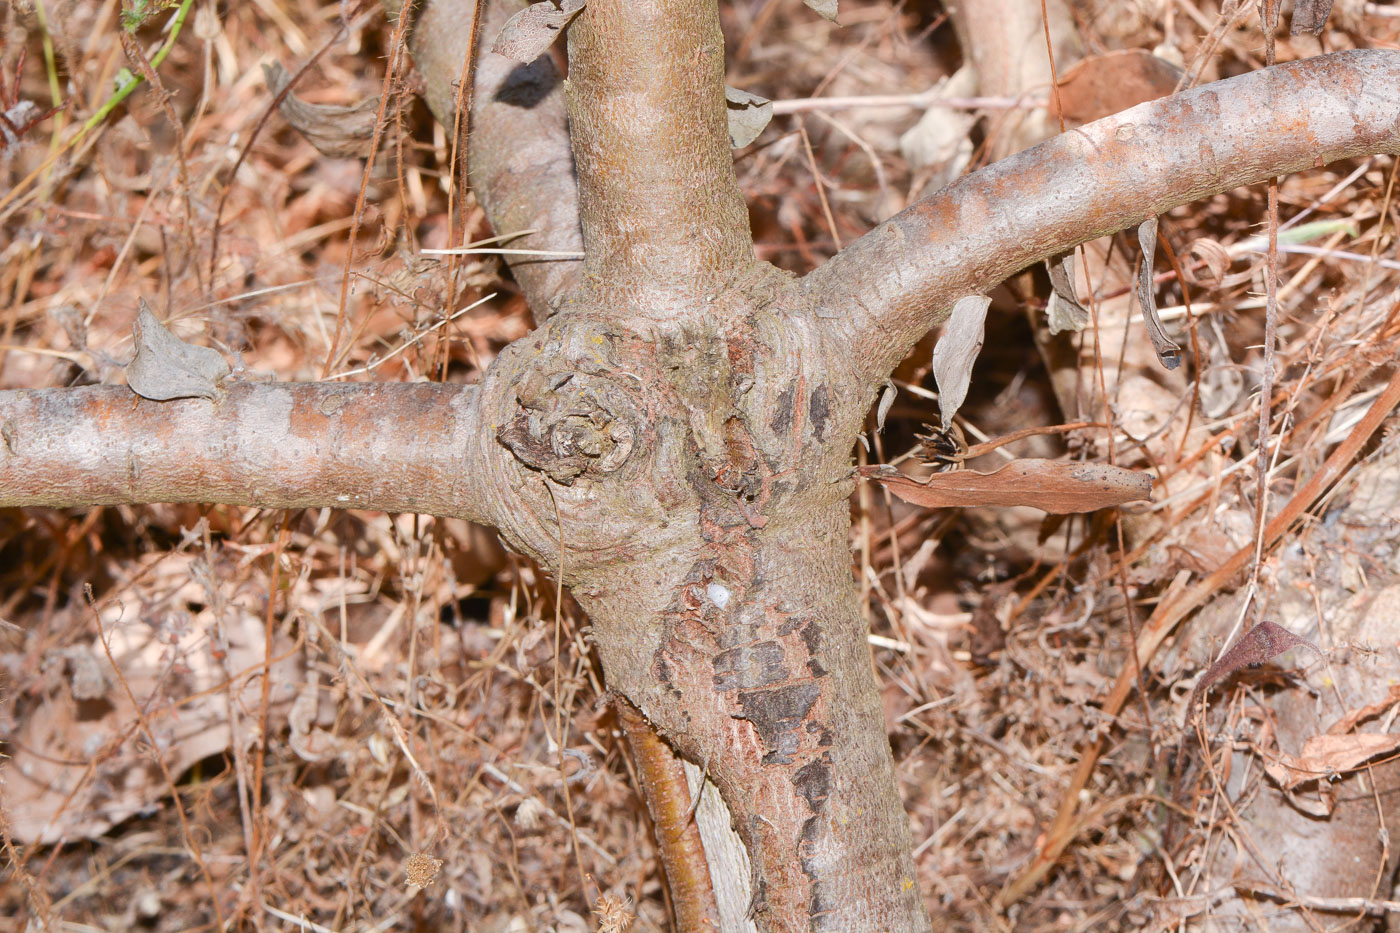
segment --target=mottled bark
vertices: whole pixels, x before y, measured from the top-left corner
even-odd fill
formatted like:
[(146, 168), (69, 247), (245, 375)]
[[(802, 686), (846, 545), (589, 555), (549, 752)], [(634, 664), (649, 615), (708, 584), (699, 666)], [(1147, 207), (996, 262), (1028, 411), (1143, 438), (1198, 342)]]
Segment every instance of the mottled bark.
[(197, 399), (157, 402), (141, 399), (124, 385), (0, 392), (0, 506), (40, 505), (60, 507), (155, 502), (207, 502), (275, 508), (332, 507), (451, 515), (479, 522), (487, 520), (487, 489), (476, 481), (482, 443), (474, 388), (439, 384), (235, 384), (216, 400)]
[[(565, 580), (588, 613), (609, 687), (629, 699), (686, 759), (706, 768), (729, 808), (752, 865), (753, 912), (761, 930), (927, 929), (928, 923), (913, 871), (907, 821), (893, 781), (891, 757), (850, 567), (847, 541), (850, 451), (868, 401), (863, 392), (839, 393), (849, 376), (831, 363), (814, 327), (782, 302), (788, 279), (775, 272), (726, 293), (712, 320), (651, 323), (615, 308), (566, 311), (504, 354), (483, 384), (483, 423), (507, 426), (500, 437), (523, 460), (503, 460), (491, 482), (512, 500), (502, 512), (502, 534), (516, 546), (556, 567), (561, 535)], [(552, 457), (568, 413), (591, 407), (597, 431), (623, 445), (597, 457), (580, 473), (573, 457)]]
[(865, 378), (878, 381), (964, 295), (981, 293), (1027, 265), (1207, 195), (1344, 158), (1400, 149), (1400, 58), (1393, 51), (1351, 51), (1316, 57), (1232, 78), (1137, 107), (1068, 132), (965, 177), (876, 227), (806, 278), (804, 285), (815, 308), (848, 332), (851, 350), (862, 358)]
[[(562, 80), (549, 55), (525, 66), (489, 51), (497, 33), (512, 13), (525, 5), (517, 0), (426, 0), (417, 4), (409, 46), (415, 67), (424, 80), (424, 97), (435, 117), (450, 131), (455, 125), (465, 137), (469, 183), (498, 235), (529, 230), (537, 231), (509, 240), (508, 248), (563, 252), (583, 250), (578, 215), (578, 193), (573, 171)], [(553, 302), (576, 284), (583, 262), (555, 257), (512, 255), (506, 259), (538, 323), (548, 316)], [(473, 83), (470, 122), (455, 117), (462, 79)], [(475, 72), (465, 70), (478, 4), (485, 9), (477, 35)]]

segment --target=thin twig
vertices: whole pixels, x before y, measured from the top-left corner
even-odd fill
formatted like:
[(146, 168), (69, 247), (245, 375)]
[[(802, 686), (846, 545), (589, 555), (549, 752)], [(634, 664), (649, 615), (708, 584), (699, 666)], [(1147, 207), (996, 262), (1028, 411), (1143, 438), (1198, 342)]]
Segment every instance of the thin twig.
[(939, 97), (939, 88), (912, 94), (798, 98), (772, 101), (773, 116), (811, 112), (881, 108), (932, 108), (976, 110), (1038, 109), (1046, 105), (1046, 100), (1029, 95), (1014, 97), (1003, 96)]

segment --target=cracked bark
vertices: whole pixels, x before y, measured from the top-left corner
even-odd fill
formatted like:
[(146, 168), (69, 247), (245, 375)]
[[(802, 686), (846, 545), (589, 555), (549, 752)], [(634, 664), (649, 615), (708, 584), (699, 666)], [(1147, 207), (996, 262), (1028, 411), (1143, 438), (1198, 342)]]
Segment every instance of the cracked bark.
[[(587, 270), (572, 291), (561, 278), (522, 287), (553, 314), (539, 329), (503, 350), (476, 390), (452, 386), (354, 387), (354, 431), (317, 408), (346, 386), (238, 386), (224, 402), (136, 403), (119, 388), (0, 393), (0, 505), (195, 499), (265, 505), (338, 504), (337, 495), (364, 495), (354, 505), (463, 515), (496, 526), (512, 545), (552, 569), (564, 565), (563, 577), (589, 615), (608, 682), (690, 761), (708, 767), (752, 860), (753, 916), (761, 930), (929, 930), (918, 888), (847, 547), (852, 447), (878, 384), (950, 304), (1041, 258), (1211, 192), (1343, 156), (1400, 149), (1400, 53), (1343, 53), (1227, 81), (1092, 124), (966, 178), (882, 225), (800, 282), (754, 259), (725, 141), (721, 60), (715, 5), (668, 0), (592, 0), (570, 28), (570, 100)], [(489, 195), (493, 217), (545, 216), (533, 175), (502, 170)], [(280, 444), (308, 444), (337, 469), (305, 469)], [(285, 398), (302, 417), (259, 418), (252, 399)], [(130, 452), (142, 467), (131, 482)]]

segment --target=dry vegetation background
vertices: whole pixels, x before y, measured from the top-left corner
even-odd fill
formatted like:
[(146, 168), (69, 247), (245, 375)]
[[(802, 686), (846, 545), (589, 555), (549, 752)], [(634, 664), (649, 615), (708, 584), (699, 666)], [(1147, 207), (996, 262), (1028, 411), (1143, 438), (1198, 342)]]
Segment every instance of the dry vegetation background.
[[(467, 523), (421, 516), (162, 505), (92, 510), (0, 510), (0, 752), (4, 755), (0, 930), (492, 930), (666, 930), (667, 906), (648, 824), (580, 613), (546, 576)], [(959, 930), (1168, 928), (1209, 914), (1233, 876), (1212, 859), (1222, 843), (1249, 832), (1208, 789), (1182, 801), (1203, 816), (1194, 843), (1164, 844), (1174, 756), (1190, 686), (1242, 620), (1241, 578), (1175, 633), (1141, 676), (1147, 693), (1111, 717), (1097, 703), (1124, 668), (1132, 633), (1181, 571), (1210, 572), (1252, 537), (1263, 257), (1247, 246), (1265, 217), (1263, 189), (1225, 193), (1163, 217), (1160, 296), (1189, 361), (1176, 377), (1157, 369), (1126, 297), (1137, 249), (1130, 236), (1093, 248), (1101, 341), (1043, 334), (1044, 275), (1023, 275), (999, 290), (965, 418), (986, 435), (1101, 417), (1107, 388), (1117, 458), (1158, 475), (1157, 501), (1126, 516), (1124, 548), (1111, 520), (1045, 521), (1041, 512), (918, 511), (865, 486), (853, 502), (853, 545), (926, 899)], [(65, 103), (0, 151), (0, 386), (9, 389), (119, 382), (142, 299), (185, 338), (221, 348), (252, 378), (475, 381), (502, 346), (528, 331), (528, 313), (496, 257), (436, 258), (419, 252), (491, 236), (440, 130), (412, 94), (415, 78), (377, 9), (303, 0), (194, 4), (159, 73), (74, 144), (79, 127), (101, 108), (127, 58), (119, 3), (16, 0), (0, 16), (4, 105)], [(1280, 254), (1280, 344), (1270, 496), (1283, 503), (1350, 431), (1393, 367), (1397, 338), (1394, 160), (1380, 156), (1286, 179), (1279, 217), (1345, 221)], [(1233, 682), (1214, 700), (1210, 730), (1258, 751), (1233, 795), (1237, 809), (1273, 791), (1258, 764), (1298, 749), (1273, 736), (1261, 696), (1327, 693), (1330, 656), (1348, 645), (1380, 660), (1340, 709), (1382, 703), (1370, 731), (1391, 732), (1399, 602), (1400, 460), (1393, 425), (1366, 443), (1360, 465), (1264, 565), (1252, 609), (1318, 641), (1329, 661), (1303, 653)], [(802, 273), (943, 178), (949, 168), (900, 140), (924, 114), (910, 104), (781, 115), (736, 161), (761, 258)], [(937, 2), (843, 2), (840, 30), (794, 1), (751, 0), (723, 5), (731, 84), (775, 99), (922, 93), (960, 65), (954, 30)], [(1252, 2), (1101, 0), (1076, 4), (1073, 24), (1089, 54), (1136, 47), (1177, 59), (1198, 83), (1262, 66), (1263, 44)], [(322, 154), (270, 107), (263, 62), (296, 70), (325, 48), (295, 89), (306, 102), (364, 107), (330, 121), (345, 152), (377, 142), (373, 161)], [(1281, 62), (1337, 47), (1395, 47), (1396, 8), (1341, 3), (1323, 40), (1278, 38)], [(926, 342), (899, 371), (901, 393), (869, 461), (902, 457), (934, 412)], [(1033, 856), (1070, 787), (1082, 804), (1067, 853), (1041, 886), (1006, 911), (992, 902)], [(1103, 430), (1022, 442), (1018, 455), (1107, 454)], [(173, 6), (153, 2), (129, 35), (148, 57), (165, 43)], [(990, 111), (968, 130), (963, 155), (975, 168), (1004, 131), (1006, 111)], [(1348, 923), (1371, 930), (1393, 879), (1380, 874)], [(1102, 759), (1082, 791), (1070, 779), (1089, 741), (1107, 738)], [(1265, 904), (1271, 910), (1336, 893), (1315, 889)], [(1379, 628), (1338, 630), (1341, 617), (1371, 619)]]

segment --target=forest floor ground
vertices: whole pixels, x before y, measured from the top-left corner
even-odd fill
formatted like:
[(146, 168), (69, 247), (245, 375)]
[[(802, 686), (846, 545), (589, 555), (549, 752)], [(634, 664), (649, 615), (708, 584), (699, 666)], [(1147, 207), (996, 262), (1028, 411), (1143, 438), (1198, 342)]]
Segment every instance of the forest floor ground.
[[(157, 505), (73, 510), (0, 510), (0, 753), (9, 756), (1, 787), (0, 930), (198, 930), (222, 920), (240, 930), (666, 930), (668, 911), (650, 829), (580, 611), (550, 580), (479, 527), (427, 516)], [(1140, 675), (1145, 692), (1108, 717), (1098, 703), (1128, 663), (1133, 634), (1181, 571), (1209, 572), (1253, 536), (1264, 261), (1250, 239), (1266, 228), (1263, 186), (1193, 203), (1163, 218), (1158, 299), (1188, 361), (1176, 378), (1157, 371), (1130, 299), (1136, 239), (1094, 246), (1099, 329), (1047, 338), (1044, 274), (1018, 276), (995, 293), (989, 339), (962, 412), (970, 438), (1080, 421), (1112, 423), (1114, 456), (1159, 477), (1155, 503), (1113, 515), (1053, 520), (1034, 510), (919, 510), (864, 484), (852, 501), (853, 549), (924, 893), (932, 909), (961, 930), (1142, 929), (1188, 922), (1209, 909), (1207, 870), (1165, 842), (1171, 766), (1192, 684), (1239, 624), (1243, 577), (1222, 588), (1218, 610), (1182, 625)], [(119, 383), (142, 300), (183, 337), (235, 356), (248, 378), (475, 381), (501, 348), (529, 330), (529, 314), (497, 257), (422, 254), (492, 235), (470, 193), (461, 195), (447, 137), (415, 99), (407, 66), (385, 79), (394, 37), (381, 14), (310, 0), (194, 6), (158, 71), (164, 97), (144, 85), (75, 142), (126, 66), (119, 4), (47, 0), (47, 30), (30, 2), (0, 12), (1, 106), (50, 100), (50, 74), (67, 107), (0, 149), (0, 388)], [(1279, 255), (1279, 349), (1270, 496), (1283, 503), (1356, 422), (1391, 365), (1368, 340), (1396, 329), (1395, 160), (1378, 156), (1284, 179), (1279, 217), (1331, 221)], [(760, 257), (801, 274), (940, 181), (950, 158), (975, 168), (1001, 132), (1006, 110), (919, 125), (923, 110), (907, 104), (784, 114), (735, 158)], [(794, 2), (725, 4), (730, 84), (774, 99), (923, 93), (960, 64), (954, 30), (937, 3), (844, 2), (839, 29)], [(1076, 25), (1090, 55), (1135, 47), (1178, 59), (1196, 84), (1263, 65), (1257, 16), (1228, 25), (1211, 2), (1080, 4)], [(1325, 513), (1282, 548), (1341, 560), (1340, 571), (1309, 579), (1265, 561), (1250, 619), (1287, 605), (1281, 587), (1309, 593), (1321, 619), (1330, 594), (1395, 586), (1400, 576), (1362, 545), (1312, 537)], [(863, 462), (907, 462), (935, 412), (928, 340), (897, 372), (898, 400)], [(1054, 871), (1014, 905), (995, 901), (1040, 849), (1090, 742), (1107, 744), (1079, 797), (1081, 818)], [(295, 71), (329, 45), (294, 88), (304, 102), (361, 108), (304, 117), (321, 151), (270, 107), (263, 62)], [(1328, 27), (1327, 47), (1394, 47), (1400, 20), (1374, 11)], [(1108, 455), (1104, 430), (1043, 435), (1007, 448), (1022, 456)], [(128, 33), (149, 56), (165, 42), (170, 3)], [(1279, 37), (1279, 61), (1318, 53), (1319, 40)], [(1364, 460), (1396, 464), (1393, 430), (1366, 446)], [(1271, 669), (1277, 684), (1318, 679), (1305, 661)], [(1082, 411), (1058, 403), (1055, 376), (1079, 380)], [(383, 91), (388, 93), (372, 166), (366, 160)], [(271, 657), (276, 676), (239, 689)], [(929, 145), (967, 139), (928, 164)], [(1212, 707), (1253, 722), (1225, 695)]]

